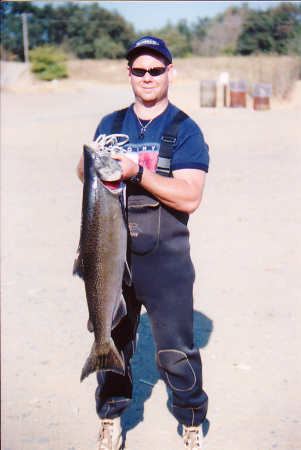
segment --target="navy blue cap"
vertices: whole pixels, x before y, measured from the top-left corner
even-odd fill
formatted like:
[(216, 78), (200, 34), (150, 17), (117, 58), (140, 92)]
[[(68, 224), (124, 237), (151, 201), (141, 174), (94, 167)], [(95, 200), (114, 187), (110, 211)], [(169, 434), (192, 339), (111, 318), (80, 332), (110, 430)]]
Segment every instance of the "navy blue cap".
[(132, 45), (126, 55), (126, 59), (129, 60), (136, 54), (142, 54), (141, 49), (151, 49), (155, 52), (160, 54), (160, 55), (165, 57), (172, 64), (172, 57), (170, 52), (165, 43), (162, 39), (155, 37), (150, 36), (146, 36), (141, 38)]

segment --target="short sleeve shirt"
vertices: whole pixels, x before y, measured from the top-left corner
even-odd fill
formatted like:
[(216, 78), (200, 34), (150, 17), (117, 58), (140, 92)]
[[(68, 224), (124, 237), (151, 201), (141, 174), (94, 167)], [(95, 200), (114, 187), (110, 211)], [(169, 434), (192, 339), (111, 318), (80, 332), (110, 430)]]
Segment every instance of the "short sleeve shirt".
[[(139, 164), (153, 171), (156, 171), (161, 139), (179, 110), (179, 109), (170, 103), (165, 111), (154, 119), (148, 126), (148, 121), (140, 121), (146, 128), (144, 134), (144, 138), (140, 141), (141, 131), (141, 126), (135, 113), (133, 103), (129, 108), (123, 122), (121, 133), (129, 136), (129, 142), (122, 147), (127, 151), (127, 156)], [(173, 153), (171, 161), (171, 171), (183, 169), (199, 169), (208, 172), (209, 162), (209, 149), (207, 144), (205, 143), (203, 134), (199, 127), (191, 118), (187, 117), (181, 124), (178, 133), (176, 143), (173, 148)], [(112, 127), (117, 111), (104, 117), (98, 126), (94, 136), (95, 141), (100, 134), (110, 135)]]

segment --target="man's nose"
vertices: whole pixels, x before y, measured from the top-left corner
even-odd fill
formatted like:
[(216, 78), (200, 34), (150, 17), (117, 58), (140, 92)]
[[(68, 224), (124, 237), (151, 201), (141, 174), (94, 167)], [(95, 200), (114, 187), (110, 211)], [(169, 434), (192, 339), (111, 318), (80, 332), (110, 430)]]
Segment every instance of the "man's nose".
[(145, 80), (143, 81), (150, 82), (152, 81), (152, 76), (148, 73), (150, 72), (146, 72), (143, 78)]

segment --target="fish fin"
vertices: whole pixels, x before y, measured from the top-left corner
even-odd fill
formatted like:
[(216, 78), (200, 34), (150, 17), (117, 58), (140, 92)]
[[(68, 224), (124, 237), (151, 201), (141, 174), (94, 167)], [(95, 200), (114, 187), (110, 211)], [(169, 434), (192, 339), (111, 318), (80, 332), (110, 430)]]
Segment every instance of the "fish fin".
[(94, 331), (94, 327), (92, 322), (90, 318), (89, 318), (87, 323), (87, 327), (88, 331), (92, 333)]
[(74, 262), (73, 271), (73, 275), (77, 275), (81, 278), (83, 279), (84, 269), (83, 260), (82, 260), (80, 251), (78, 251), (76, 257), (76, 258)]
[(98, 347), (96, 342), (94, 342), (91, 352), (85, 363), (84, 367), (83, 367), (80, 380), (81, 382), (92, 373), (100, 371), (100, 370), (111, 371), (124, 375), (125, 369), (124, 361), (118, 351), (111, 337), (109, 344)]
[(127, 314), (127, 310), (125, 301), (123, 296), (121, 292), (119, 301), (115, 308), (113, 312), (112, 327), (113, 330), (118, 324), (123, 317)]
[(124, 270), (123, 279), (128, 286), (131, 286), (132, 282), (132, 278), (131, 271), (127, 262), (128, 261), (125, 261), (125, 265)]

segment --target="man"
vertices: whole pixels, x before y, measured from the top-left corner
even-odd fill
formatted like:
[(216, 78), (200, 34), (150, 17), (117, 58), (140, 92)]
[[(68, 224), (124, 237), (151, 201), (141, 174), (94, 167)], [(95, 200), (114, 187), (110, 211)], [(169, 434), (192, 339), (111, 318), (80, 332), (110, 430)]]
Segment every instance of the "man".
[[(160, 375), (173, 393), (172, 407), (175, 417), (183, 427), (184, 449), (202, 448), (203, 440), (201, 424), (206, 417), (208, 398), (202, 387), (202, 366), (199, 351), (193, 343), (193, 296), (194, 268), (190, 258), (189, 233), (187, 227), (189, 214), (195, 211), (201, 201), (209, 162), (208, 147), (198, 126), (186, 115), (182, 115), (178, 122), (176, 138), (160, 140), (178, 117), (179, 110), (168, 101), (168, 88), (173, 79), (174, 69), (170, 53), (163, 40), (148, 35), (133, 44), (126, 56), (128, 63), (128, 75), (134, 94), (134, 103), (125, 111), (121, 120), (117, 111), (103, 118), (95, 132), (95, 139), (101, 134), (121, 133), (129, 135), (129, 143), (125, 145), (127, 152), (113, 156), (121, 162), (123, 177), (127, 184), (128, 220), (131, 234), (130, 255), (132, 271), (132, 283), (130, 287), (124, 284), (123, 292), (127, 305), (127, 314), (112, 332), (113, 340), (125, 361), (126, 371), (124, 376), (113, 372), (97, 372), (96, 408), (102, 423), (97, 449), (121, 449), (122, 442), (120, 416), (128, 408), (132, 395), (132, 382), (130, 360), (134, 353), (136, 344), (136, 334), (142, 305), (146, 307), (156, 348), (156, 364)], [(161, 155), (160, 144), (172, 147), (171, 159)], [(77, 168), (79, 178), (83, 181), (83, 158)]]

